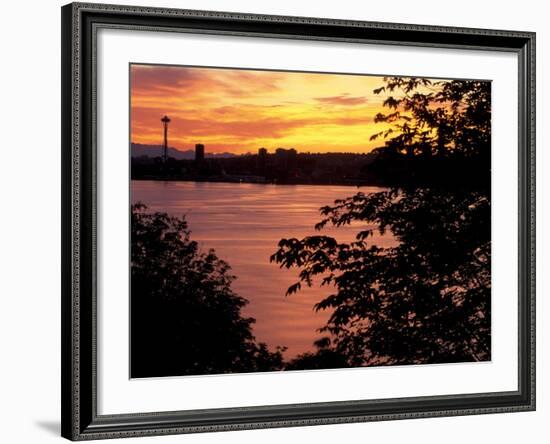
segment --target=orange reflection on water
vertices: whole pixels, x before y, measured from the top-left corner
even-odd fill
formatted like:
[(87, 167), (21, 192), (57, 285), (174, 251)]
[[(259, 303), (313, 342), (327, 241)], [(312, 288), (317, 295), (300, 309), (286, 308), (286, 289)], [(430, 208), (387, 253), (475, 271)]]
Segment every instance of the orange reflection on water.
[[(149, 211), (163, 211), (175, 216), (186, 216), (193, 240), (197, 241), (204, 251), (213, 248), (219, 257), (229, 263), (236, 278), (232, 286), (236, 292), (250, 301), (243, 311), (243, 315), (253, 317), (257, 320), (253, 327), (256, 338), (272, 347), (279, 345), (289, 347), (284, 357), (291, 358), (300, 353), (313, 350), (313, 342), (321, 336), (316, 330), (324, 325), (331, 313), (325, 312), (315, 312), (312, 307), (331, 292), (330, 288), (321, 287), (304, 288), (298, 293), (291, 296), (285, 296), (287, 288), (297, 281), (298, 269), (282, 269), (276, 264), (270, 263), (269, 258), (276, 250), (279, 239), (292, 237), (301, 238), (315, 233), (314, 226), (321, 218), (319, 208), (356, 193), (359, 189), (349, 186), (329, 186), (211, 183), (204, 182), (132, 181), (132, 202), (140, 201), (149, 207)], [(345, 227), (323, 229), (322, 233), (334, 237), (340, 242), (353, 241), (357, 232), (368, 228), (364, 224)], [(375, 231), (372, 241), (380, 246), (388, 246), (394, 242), (390, 235), (381, 236)], [(378, 187), (361, 187), (360, 191), (365, 193), (380, 191)]]

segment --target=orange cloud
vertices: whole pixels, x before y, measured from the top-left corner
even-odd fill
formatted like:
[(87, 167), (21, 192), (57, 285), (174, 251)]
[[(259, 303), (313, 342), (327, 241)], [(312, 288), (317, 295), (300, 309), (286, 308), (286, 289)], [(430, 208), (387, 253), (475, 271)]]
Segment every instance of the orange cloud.
[(383, 129), (382, 125), (373, 123), (374, 116), (382, 110), (383, 97), (373, 94), (372, 90), (382, 85), (382, 78), (373, 76), (287, 72), (152, 65), (131, 65), (131, 140), (137, 143), (162, 144), (162, 125), (160, 120), (163, 115), (170, 116), (169, 145), (181, 149), (189, 149), (196, 143), (204, 143), (208, 151), (217, 152), (228, 151), (236, 153), (254, 152), (262, 146), (271, 150), (277, 147), (295, 147), (298, 151), (321, 152), (368, 152), (379, 144), (368, 140), (372, 134)]

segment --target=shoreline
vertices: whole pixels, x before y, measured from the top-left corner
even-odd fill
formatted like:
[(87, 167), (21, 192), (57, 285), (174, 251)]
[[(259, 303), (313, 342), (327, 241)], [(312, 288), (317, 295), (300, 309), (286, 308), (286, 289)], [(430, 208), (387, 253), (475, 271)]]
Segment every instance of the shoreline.
[(294, 186), (298, 185), (313, 186), (332, 186), (363, 187), (369, 186), (374, 187), (387, 188), (386, 185), (364, 181), (345, 181), (323, 182), (302, 182), (298, 181), (288, 182), (265, 181), (255, 180), (249, 180), (237, 178), (221, 178), (213, 180), (203, 180), (196, 178), (148, 177), (143, 177), (141, 178), (133, 178), (129, 179), (132, 181), (147, 182), (185, 182), (208, 183), (221, 183), (244, 184), (264, 185), (283, 186)]

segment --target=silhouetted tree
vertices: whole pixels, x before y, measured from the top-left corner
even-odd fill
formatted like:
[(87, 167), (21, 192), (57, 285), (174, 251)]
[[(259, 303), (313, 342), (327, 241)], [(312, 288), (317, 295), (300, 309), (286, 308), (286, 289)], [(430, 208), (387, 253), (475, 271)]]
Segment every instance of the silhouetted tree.
[(443, 188), (483, 188), (488, 190), (490, 186), (491, 135), (490, 92), (490, 82), (457, 80), (435, 82), (428, 79), (395, 77), (386, 79), (385, 85), (375, 90), (377, 94), (388, 93), (384, 103), (390, 112), (376, 114), (375, 121), (390, 127), (373, 135), (370, 140), (385, 139), (384, 146), (373, 151), (378, 155), (376, 161), (364, 168), (365, 175), (380, 183), (391, 186), (421, 186)]
[(184, 218), (171, 217), (164, 213), (147, 213), (144, 204), (134, 204), (131, 211), (131, 377), (142, 377), (278, 370), (282, 368), (282, 347), (273, 352), (263, 343), (257, 343), (252, 333), (253, 318), (242, 317), (241, 310), (249, 301), (234, 293), (230, 286), (234, 278), (229, 274), (230, 268), (228, 264), (217, 257), (214, 251), (201, 252), (196, 242), (191, 240), (187, 223)]
[(340, 351), (331, 348), (330, 346), (331, 342), (329, 337), (324, 337), (314, 342), (314, 346), (316, 347), (316, 351), (303, 353), (292, 359), (286, 363), (284, 369), (287, 370), (303, 370), (326, 369), (341, 368), (349, 366), (347, 357)]
[[(390, 190), (371, 194), (360, 193), (320, 209), (324, 217), (315, 228), (320, 231), (327, 223), (338, 227), (353, 224), (363, 226), (352, 243), (339, 243), (332, 237), (315, 235), (300, 239), (281, 239), (278, 251), (270, 258), (284, 267), (300, 267), (299, 281), (288, 289), (287, 295), (299, 292), (302, 285), (312, 286), (316, 283), (334, 288), (333, 293), (315, 305), (315, 310), (331, 310), (331, 317), (321, 331), (330, 334), (316, 355), (332, 352), (337, 356), (345, 356), (346, 366), (474, 361), (490, 359), (490, 256), (490, 86), (489, 82), (453, 81), (432, 82), (426, 79), (402, 78), (386, 78), (384, 86), (374, 91), (389, 94), (383, 104), (390, 109), (388, 114), (379, 113), (375, 121), (388, 123), (390, 127), (373, 137), (385, 138), (385, 145), (377, 150), (383, 166), (378, 163), (379, 173), (389, 172), (397, 163), (403, 169), (401, 177), (390, 177)], [(394, 246), (380, 247), (370, 242), (374, 231), (391, 234), (395, 241)], [(312, 361), (313, 355), (304, 357)]]

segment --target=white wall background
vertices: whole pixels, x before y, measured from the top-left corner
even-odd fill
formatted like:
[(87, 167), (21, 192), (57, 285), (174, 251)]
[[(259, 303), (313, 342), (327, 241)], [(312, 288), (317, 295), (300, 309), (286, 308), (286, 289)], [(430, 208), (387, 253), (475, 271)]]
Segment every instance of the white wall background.
[[(60, 98), (60, 7), (64, 2), (58, 0), (12, 1), (2, 4), (0, 35), (0, 323), (0, 440), (7, 443), (40, 443), (59, 442), (60, 380)], [(550, 183), (542, 174), (550, 168), (550, 157), (544, 153), (544, 110), (550, 103), (550, 94), (543, 77), (550, 46), (550, 33), (545, 32), (550, 18), (543, 1), (499, 1), (459, 0), (444, 2), (437, 0), (394, 0), (390, 2), (268, 0), (261, 2), (250, 0), (194, 0), (132, 1), (116, 0), (117, 3), (288, 15), (300, 15), (336, 18), (536, 31), (538, 40), (537, 59), (538, 91), (537, 95), (538, 129), (538, 231), (538, 407), (537, 412), (314, 427), (279, 429), (134, 439), (124, 442), (193, 443), (256, 443), (305, 442), (329, 443), (351, 441), (392, 443), (402, 441), (410, 443), (547, 442), (550, 413), (550, 386), (544, 383), (547, 357), (543, 354), (550, 331), (543, 320), (550, 319), (550, 304), (545, 304), (543, 299), (549, 285), (544, 258), (550, 251), (549, 237), (544, 234), (544, 225), (549, 219), (550, 205), (543, 202)]]

